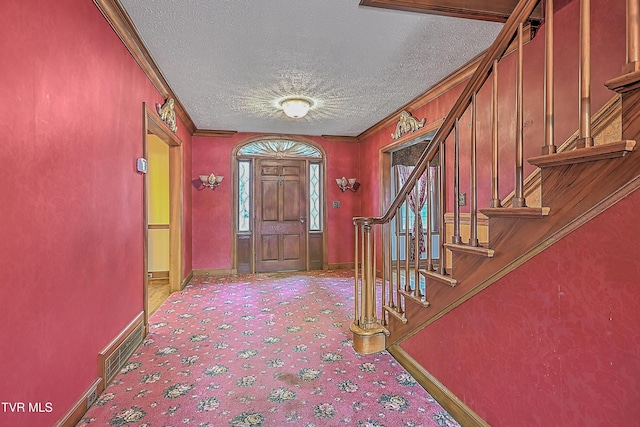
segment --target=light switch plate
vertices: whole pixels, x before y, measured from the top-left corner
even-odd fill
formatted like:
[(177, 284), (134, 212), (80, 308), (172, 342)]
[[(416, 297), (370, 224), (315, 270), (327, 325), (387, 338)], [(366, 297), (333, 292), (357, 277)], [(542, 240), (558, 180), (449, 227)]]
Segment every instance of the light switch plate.
[(136, 162), (136, 168), (139, 173), (147, 174), (147, 160), (144, 158), (138, 158)]

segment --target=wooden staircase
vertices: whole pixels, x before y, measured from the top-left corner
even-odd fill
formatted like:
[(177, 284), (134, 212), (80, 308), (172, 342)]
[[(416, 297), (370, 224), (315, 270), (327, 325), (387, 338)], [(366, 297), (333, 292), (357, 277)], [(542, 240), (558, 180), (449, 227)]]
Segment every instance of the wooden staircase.
[[(380, 351), (406, 339), (455, 308), (640, 187), (640, 160), (635, 141), (640, 138), (640, 72), (632, 71), (606, 85), (617, 94), (594, 118), (580, 110), (580, 129), (559, 146), (546, 139), (541, 155), (526, 160), (538, 168), (527, 180), (523, 175), (522, 142), (523, 116), (519, 106), (516, 112), (519, 127), (516, 144), (516, 179), (514, 192), (507, 198), (511, 207), (506, 207), (497, 197), (497, 188), (493, 187), (490, 207), (477, 209), (477, 186), (475, 164), (475, 133), (471, 137), (471, 162), (462, 167), (471, 168), (470, 236), (465, 241), (461, 238), (459, 205), (454, 203), (454, 234), (445, 235), (444, 218), (447, 197), (459, 201), (458, 119), (469, 109), (475, 126), (475, 95), (495, 71), (499, 60), (514, 37), (518, 40), (519, 71), (522, 67), (522, 27), (539, 2), (534, 0), (521, 0), (493, 45), (489, 50), (394, 201), (383, 216), (353, 218), (356, 229), (355, 319), (351, 327), (356, 351), (366, 353)], [(401, 233), (399, 211), (417, 194), (416, 183), (432, 161), (439, 157), (440, 164), (445, 165), (446, 143), (455, 145), (454, 190), (450, 192), (443, 177), (439, 190), (440, 204), (428, 207), (428, 211), (439, 211), (441, 243), (436, 247), (431, 246), (431, 230), (428, 230), (426, 260), (401, 260), (390, 248), (400, 245)], [(488, 242), (479, 242), (477, 232), (478, 212), (488, 217)], [(540, 206), (527, 206), (525, 196), (537, 191)], [(606, 125), (621, 120), (621, 136), (607, 131)], [(489, 179), (496, 184), (498, 175), (496, 159)], [(421, 231), (405, 217), (405, 230), (415, 227), (414, 236)], [(521, 103), (521, 75), (515, 90)], [(547, 14), (553, 12), (553, 2), (547, 1)], [(546, 134), (553, 136), (552, 121)], [(497, 153), (497, 134), (492, 144)], [(418, 242), (414, 242), (415, 253), (419, 252)], [(631, 32), (639, 30), (637, 22)]]

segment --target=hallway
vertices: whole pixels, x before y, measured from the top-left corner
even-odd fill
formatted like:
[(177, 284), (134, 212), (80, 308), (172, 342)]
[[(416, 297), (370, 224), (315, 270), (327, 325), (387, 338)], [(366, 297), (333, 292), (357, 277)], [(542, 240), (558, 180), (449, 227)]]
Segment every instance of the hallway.
[(197, 276), (183, 291), (172, 294), (150, 319), (150, 333), (119, 374), (87, 413), (79, 425), (112, 425), (291, 426), (454, 426), (458, 425), (387, 352), (371, 355), (358, 355), (353, 351), (349, 329), (352, 316), (353, 270), (303, 272), (213, 277)]

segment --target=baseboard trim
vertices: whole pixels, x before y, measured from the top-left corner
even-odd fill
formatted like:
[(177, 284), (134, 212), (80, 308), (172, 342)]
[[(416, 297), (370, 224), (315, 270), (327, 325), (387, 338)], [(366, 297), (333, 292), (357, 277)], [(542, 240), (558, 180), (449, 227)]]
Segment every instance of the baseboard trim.
[(192, 276), (209, 276), (207, 275), (215, 276), (230, 275), (237, 274), (237, 270), (235, 269), (197, 269), (192, 271)]
[(355, 268), (354, 267), (354, 264), (355, 263), (352, 262), (348, 263), (331, 263), (327, 266), (329, 270), (351, 269)]
[(398, 344), (393, 344), (387, 350), (445, 410), (459, 423), (466, 427), (491, 427), (485, 421), (419, 364), (405, 351)]
[(144, 320), (144, 312), (140, 312), (103, 350), (98, 355), (98, 367), (99, 373), (103, 381), (103, 387), (107, 386), (111, 380), (130, 356), (144, 338), (146, 331)]
[(190, 282), (194, 275), (194, 274), (193, 270), (189, 272), (189, 273), (183, 280), (180, 287), (181, 290), (185, 288), (186, 285)]
[(150, 281), (157, 280), (165, 280), (169, 279), (169, 272), (168, 270), (166, 271), (149, 271), (148, 274), (148, 278)]
[(69, 410), (54, 426), (57, 427), (72, 427), (77, 425), (89, 408), (88, 402), (91, 395), (95, 393), (99, 395), (104, 388), (103, 379), (98, 377), (78, 400)]

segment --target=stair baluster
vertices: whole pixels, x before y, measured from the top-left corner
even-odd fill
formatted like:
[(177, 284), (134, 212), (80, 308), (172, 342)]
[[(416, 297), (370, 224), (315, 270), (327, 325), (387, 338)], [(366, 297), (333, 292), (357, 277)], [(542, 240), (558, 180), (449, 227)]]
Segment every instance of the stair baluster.
[(491, 170), (492, 174), (492, 198), (490, 202), (490, 208), (500, 208), (502, 205), (499, 194), (499, 151), (498, 128), (498, 60), (494, 60), (492, 71), (493, 78), (492, 89), (491, 107), (492, 137), (492, 166)]
[(546, 0), (545, 23), (545, 66), (544, 89), (545, 144), (542, 149), (542, 155), (554, 154), (558, 150), (554, 143), (554, 60), (553, 56), (554, 50), (554, 25), (553, 0)]
[(591, 45), (590, 20), (590, 0), (580, 0), (580, 65), (579, 76), (580, 92), (579, 107), (579, 122), (580, 136), (576, 144), (577, 148), (593, 147), (594, 143), (591, 131), (591, 54), (590, 49)]

